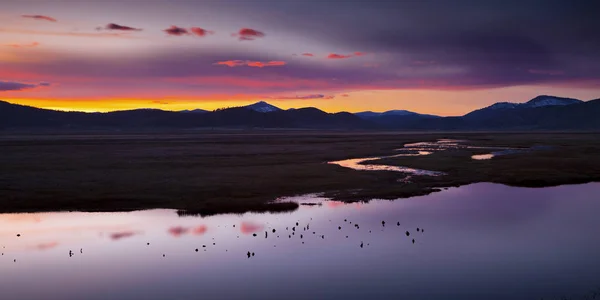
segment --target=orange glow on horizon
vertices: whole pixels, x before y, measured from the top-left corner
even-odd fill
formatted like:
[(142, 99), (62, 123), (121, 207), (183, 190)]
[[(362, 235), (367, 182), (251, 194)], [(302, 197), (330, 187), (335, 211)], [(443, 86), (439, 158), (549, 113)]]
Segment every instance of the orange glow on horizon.
[[(459, 90), (344, 90), (325, 92), (329, 95), (335, 95), (333, 99), (275, 99), (268, 95), (244, 94), (191, 95), (172, 93), (166, 95), (161, 93), (151, 94), (147, 91), (137, 96), (133, 90), (128, 96), (115, 97), (105, 96), (83, 97), (79, 99), (71, 98), (51, 97), (48, 93), (56, 86), (49, 86), (29, 90), (0, 93), (0, 99), (11, 103), (49, 109), (66, 111), (103, 112), (149, 108), (173, 111), (200, 109), (211, 110), (222, 108), (243, 106), (263, 100), (282, 109), (314, 107), (329, 113), (371, 111), (379, 112), (396, 109), (443, 116), (459, 116), (497, 102), (525, 102), (541, 94), (545, 94), (589, 100), (597, 98), (597, 89), (572, 88), (559, 86), (523, 86), (465, 91)], [(315, 93), (320, 90), (316, 89), (308, 92), (295, 93), (301, 96)], [(284, 93), (277, 96), (293, 96), (296, 94)]]

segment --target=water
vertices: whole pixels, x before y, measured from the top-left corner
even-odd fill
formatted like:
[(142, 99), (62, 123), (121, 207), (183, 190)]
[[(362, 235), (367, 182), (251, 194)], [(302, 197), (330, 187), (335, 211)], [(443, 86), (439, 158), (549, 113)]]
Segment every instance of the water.
[(488, 160), (498, 156), (518, 154), (531, 152), (534, 151), (539, 151), (548, 150), (552, 149), (552, 147), (546, 146), (534, 146), (530, 148), (504, 148), (504, 150), (498, 151), (493, 152), (488, 154), (473, 155), (471, 158), (475, 160)]
[[(292, 213), (268, 214), (221, 215), (208, 217), (179, 216), (173, 210), (156, 210), (125, 213), (48, 213), (0, 215), (0, 244), (4, 255), (0, 256), (0, 298), (5, 299), (354, 299), (555, 299), (561, 296), (578, 296), (600, 287), (600, 240), (598, 236), (600, 203), (600, 183), (537, 189), (518, 188), (482, 183), (447, 190), (426, 196), (393, 201), (346, 204), (312, 196), (298, 197), (292, 200), (307, 204)], [(247, 258), (248, 251), (256, 255)]]
[(429, 155), (431, 152), (424, 151), (420, 151), (415, 154), (406, 153), (408, 154), (400, 154), (388, 156), (378, 157), (363, 158), (353, 159), (349, 159), (338, 161), (333, 161), (328, 164), (335, 164), (343, 167), (350, 168), (355, 170), (370, 171), (389, 171), (400, 172), (414, 175), (425, 176), (438, 176), (444, 174), (441, 172), (417, 169), (400, 166), (385, 165), (367, 164), (364, 163), (367, 162), (377, 160), (384, 158), (398, 157), (403, 156), (412, 156)]

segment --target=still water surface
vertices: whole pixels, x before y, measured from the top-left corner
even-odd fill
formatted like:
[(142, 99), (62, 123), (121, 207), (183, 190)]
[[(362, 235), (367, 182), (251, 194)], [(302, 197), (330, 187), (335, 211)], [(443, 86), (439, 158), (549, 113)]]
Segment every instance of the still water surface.
[(293, 200), (317, 205), (302, 205), (294, 213), (222, 215), (208, 217), (180, 216), (173, 210), (156, 210), (122, 213), (48, 213), (0, 215), (0, 299), (393, 299), (553, 299), (566, 296), (576, 298), (600, 287), (600, 183), (537, 189), (529, 189), (482, 183), (447, 190), (426, 196), (393, 201), (346, 204), (312, 196), (298, 197)]

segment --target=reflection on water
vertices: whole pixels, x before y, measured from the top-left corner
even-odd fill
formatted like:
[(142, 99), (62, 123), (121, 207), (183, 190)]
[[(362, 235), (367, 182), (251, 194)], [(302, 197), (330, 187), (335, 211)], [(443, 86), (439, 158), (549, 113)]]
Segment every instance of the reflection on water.
[(399, 166), (383, 165), (363, 164), (367, 162), (387, 158), (413, 156), (420, 156), (429, 155), (435, 152), (456, 149), (494, 149), (499, 150), (491, 153), (470, 156), (474, 160), (489, 160), (496, 156), (523, 153), (532, 151), (547, 150), (552, 148), (548, 146), (534, 146), (530, 148), (520, 148), (483, 146), (477, 146), (463, 145), (467, 142), (466, 140), (444, 139), (440, 139), (435, 142), (421, 142), (404, 144), (403, 148), (396, 149), (394, 150), (402, 152), (395, 155), (376, 157), (348, 159), (344, 160), (328, 162), (330, 164), (335, 164), (344, 167), (356, 170), (371, 171), (395, 171), (414, 175), (435, 176), (445, 175), (444, 173), (434, 171), (422, 170)]
[(414, 156), (409, 154), (404, 155), (400, 154), (401, 155), (397, 155), (382, 157), (365, 158), (355, 159), (347, 159), (347, 160), (328, 162), (331, 164), (336, 164), (343, 167), (350, 168), (355, 170), (378, 171), (393, 171), (411, 174), (415, 175), (438, 176), (444, 173), (439, 172), (416, 169), (406, 167), (385, 165), (377, 165), (363, 164), (366, 162), (380, 159), (385, 158), (403, 156)]
[(517, 154), (530, 152), (534, 151), (538, 151), (549, 150), (553, 148), (549, 146), (534, 146), (530, 148), (502, 148), (505, 150), (497, 151), (488, 154), (474, 155), (471, 158), (475, 160), (488, 160), (498, 156)]
[(488, 160), (494, 157), (496, 155), (494, 154), (481, 154), (479, 155), (474, 155), (473, 154), (472, 159), (477, 160)]
[(221, 299), (555, 299), (564, 296), (577, 296), (600, 287), (600, 241), (598, 237), (600, 202), (594, 195), (600, 194), (600, 183), (540, 189), (515, 188), (482, 183), (447, 190), (434, 194), (395, 201), (376, 201), (347, 204), (313, 196), (287, 198), (303, 204), (295, 212), (274, 214), (217, 215), (208, 217), (180, 216), (174, 210), (156, 210), (122, 213), (52, 213), (0, 215), (0, 290), (3, 299)]
[[(387, 158), (399, 157), (420, 156), (429, 155), (436, 151), (447, 149), (447, 147), (454, 147), (460, 140), (453, 140), (441, 139), (436, 142), (424, 142), (405, 144), (404, 148), (396, 149), (396, 151), (401, 151), (401, 153), (393, 155), (376, 157), (350, 159), (328, 162), (328, 164), (334, 164), (339, 166), (356, 170), (367, 171), (390, 171), (406, 173), (408, 174), (422, 176), (439, 176), (445, 174), (442, 172), (424, 170), (398, 166), (370, 164), (363, 164), (366, 162)], [(402, 181), (407, 181), (408, 176)]]

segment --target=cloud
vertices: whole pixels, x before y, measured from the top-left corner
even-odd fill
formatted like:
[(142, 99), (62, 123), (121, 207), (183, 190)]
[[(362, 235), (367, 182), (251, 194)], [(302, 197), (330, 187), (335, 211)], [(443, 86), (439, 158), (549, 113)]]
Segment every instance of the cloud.
[(151, 102), (157, 104), (161, 104), (165, 105), (170, 103), (166, 101), (157, 100), (155, 100)]
[(105, 29), (108, 30), (129, 31), (142, 31), (142, 29), (126, 26), (113, 23), (109, 23), (111, 24), (106, 25)]
[(534, 74), (544, 75), (553, 76), (563, 75), (565, 74), (564, 71), (556, 70), (543, 70), (535, 69), (532, 69), (528, 70), (529, 73)]
[(360, 56), (363, 56), (367, 53), (361, 52), (354, 52), (353, 54), (345, 55), (341, 54), (331, 53), (326, 57), (329, 59), (343, 59)]
[(122, 231), (124, 232), (119, 232), (111, 233), (109, 236), (111, 240), (120, 240), (126, 238), (131, 237), (139, 233), (132, 231)]
[(339, 96), (344, 97), (349, 97), (349, 94), (342, 94)]
[(302, 56), (311, 57), (313, 57), (315, 55), (311, 53), (302, 53)]
[(175, 226), (177, 227), (172, 227), (168, 229), (168, 233), (173, 236), (176, 237), (186, 234), (189, 232), (190, 228), (179, 226)]
[(334, 95), (314, 94), (309, 94), (307, 95), (286, 96), (269, 96), (264, 98), (279, 100), (297, 100), (316, 99), (332, 99), (336, 97)]
[(22, 15), (23, 18), (30, 18), (39, 20), (43, 20), (52, 22), (56, 22), (58, 21), (54, 18), (48, 16), (42, 15)]
[(327, 56), (328, 59), (344, 59), (352, 57), (352, 55), (344, 55), (333, 53), (332, 53)]
[(241, 28), (237, 34), (233, 34), (233, 36), (238, 36), (240, 41), (241, 40), (253, 40), (257, 38), (261, 38), (265, 36), (266, 35), (262, 32), (254, 29), (246, 28)]
[(19, 91), (36, 88), (36, 87), (49, 86), (51, 84), (44, 82), (36, 84), (32, 84), (19, 82), (4, 81), (0, 81), (0, 92), (3, 91)]
[(193, 27), (191, 28), (190, 29), (191, 33), (197, 36), (202, 37), (203, 37), (209, 34), (214, 34), (214, 31), (210, 31), (199, 27)]
[(18, 48), (31, 48), (39, 46), (41, 44), (38, 42), (30, 42), (32, 43), (18, 44), (14, 43), (10, 44), (6, 44), (7, 47)]
[(18, 34), (42, 35), (51, 36), (57, 36), (80, 37), (106, 37), (127, 38), (134, 39), (137, 37), (132, 36), (125, 32), (117, 33), (96, 33), (74, 32), (70, 32), (48, 31), (32, 30), (18, 29), (8, 29), (0, 28), (0, 32)]
[(257, 67), (259, 68), (275, 66), (283, 66), (287, 64), (286, 62), (282, 61), (269, 61), (265, 62), (255, 61), (230, 60), (228, 61), (222, 61), (214, 63), (214, 65), (224, 65), (230, 67), (246, 66), (251, 67)]
[(257, 224), (249, 222), (242, 222), (240, 227), (240, 231), (244, 234), (250, 234), (258, 231), (262, 229), (264, 226), (260, 224)]
[(286, 62), (282, 61), (270, 61), (266, 62), (254, 61), (250, 61), (246, 64), (250, 67), (260, 67), (258, 68), (273, 66), (282, 66), (287, 64)]
[(179, 36), (185, 35), (189, 35), (190, 33), (187, 29), (180, 27), (179, 27), (172, 25), (172, 26), (164, 30), (162, 30), (168, 34), (168, 35)]

